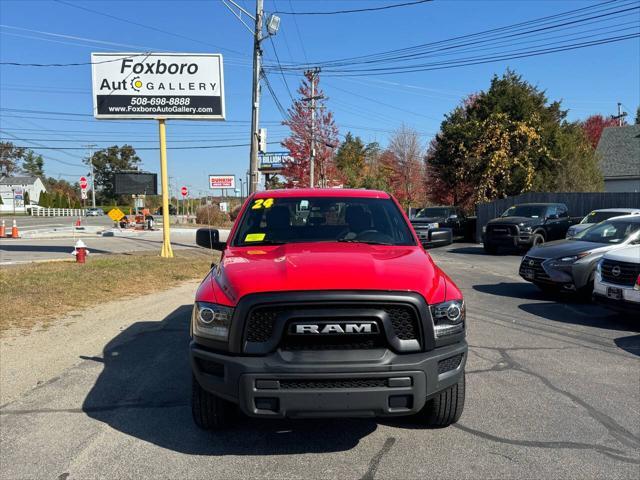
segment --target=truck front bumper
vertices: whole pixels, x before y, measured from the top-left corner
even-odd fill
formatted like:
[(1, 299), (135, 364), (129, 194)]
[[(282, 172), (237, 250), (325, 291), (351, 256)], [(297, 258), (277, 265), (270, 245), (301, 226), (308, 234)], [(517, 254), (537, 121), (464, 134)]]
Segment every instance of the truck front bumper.
[(399, 416), (417, 413), (429, 398), (455, 384), (463, 374), (466, 362), (467, 344), (463, 341), (433, 351), (398, 355), (386, 349), (351, 351), (277, 351), (265, 357), (239, 356), (226, 355), (208, 350), (192, 342), (190, 346), (191, 363), (195, 377), (202, 388), (220, 397), (238, 404), (242, 411), (249, 416), (282, 418)]

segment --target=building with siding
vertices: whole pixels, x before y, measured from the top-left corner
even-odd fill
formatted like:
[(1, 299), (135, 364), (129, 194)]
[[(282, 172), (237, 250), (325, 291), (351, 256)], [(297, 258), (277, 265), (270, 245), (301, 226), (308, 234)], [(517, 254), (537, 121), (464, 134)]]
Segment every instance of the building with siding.
[(28, 205), (25, 205), (25, 193), (28, 193), (28, 199), (30, 204), (38, 204), (41, 192), (47, 191), (42, 181), (39, 177), (27, 176), (18, 176), (10, 177), (4, 176), (0, 178), (0, 197), (2, 200), (0, 207), (0, 212), (13, 212), (15, 207), (15, 212), (25, 212)]
[(601, 157), (601, 168), (604, 178), (606, 192), (640, 192), (640, 124), (618, 127), (609, 127), (604, 129), (597, 147), (597, 150)]

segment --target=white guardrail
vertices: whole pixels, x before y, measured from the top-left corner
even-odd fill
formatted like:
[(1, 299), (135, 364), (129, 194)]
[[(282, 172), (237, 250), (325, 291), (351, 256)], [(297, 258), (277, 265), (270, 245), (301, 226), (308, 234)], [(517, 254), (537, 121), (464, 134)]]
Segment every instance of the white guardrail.
[(67, 216), (86, 216), (86, 209), (57, 208), (48, 208), (37, 206), (26, 207), (30, 210), (31, 216), (46, 216), (50, 217)]

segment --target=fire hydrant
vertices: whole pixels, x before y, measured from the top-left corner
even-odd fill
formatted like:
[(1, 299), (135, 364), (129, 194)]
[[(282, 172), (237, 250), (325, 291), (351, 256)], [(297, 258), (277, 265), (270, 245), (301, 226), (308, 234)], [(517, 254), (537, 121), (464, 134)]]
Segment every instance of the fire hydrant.
[(78, 240), (75, 245), (74, 250), (71, 254), (76, 256), (76, 263), (85, 263), (86, 257), (90, 252), (87, 247), (82, 240)]

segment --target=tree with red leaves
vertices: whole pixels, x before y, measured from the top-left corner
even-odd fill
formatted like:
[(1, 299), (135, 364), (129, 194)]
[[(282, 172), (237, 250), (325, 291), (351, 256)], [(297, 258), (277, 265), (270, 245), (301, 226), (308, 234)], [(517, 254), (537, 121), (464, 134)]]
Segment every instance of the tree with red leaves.
[(424, 153), (419, 134), (414, 130), (403, 125), (391, 136), (388, 148), (382, 154), (380, 158), (381, 170), (391, 192), (405, 208), (413, 206), (422, 206), (425, 200), (424, 179), (424, 168), (423, 161)]
[[(290, 128), (291, 134), (281, 143), (290, 153), (291, 160), (286, 161), (282, 173), (287, 188), (297, 187), (301, 188), (309, 186), (310, 174), (311, 122), (311, 112), (310, 103), (312, 78), (310, 73), (306, 73), (298, 90), (299, 97), (288, 110), (288, 119), (282, 123)], [(339, 145), (338, 134), (338, 129), (334, 121), (333, 114), (325, 107), (326, 99), (319, 87), (319, 77), (315, 75), (315, 97), (322, 97), (316, 100), (315, 133), (315, 159), (314, 186), (334, 187), (342, 184), (341, 177), (333, 159), (334, 149)]]
[[(595, 114), (597, 115), (592, 115), (585, 120), (582, 124), (583, 129), (588, 140), (594, 149), (596, 148), (600, 139), (603, 129), (609, 127), (614, 127), (618, 126), (618, 120), (616, 119), (603, 117), (601, 114)], [(622, 123), (626, 125), (626, 122)]]

